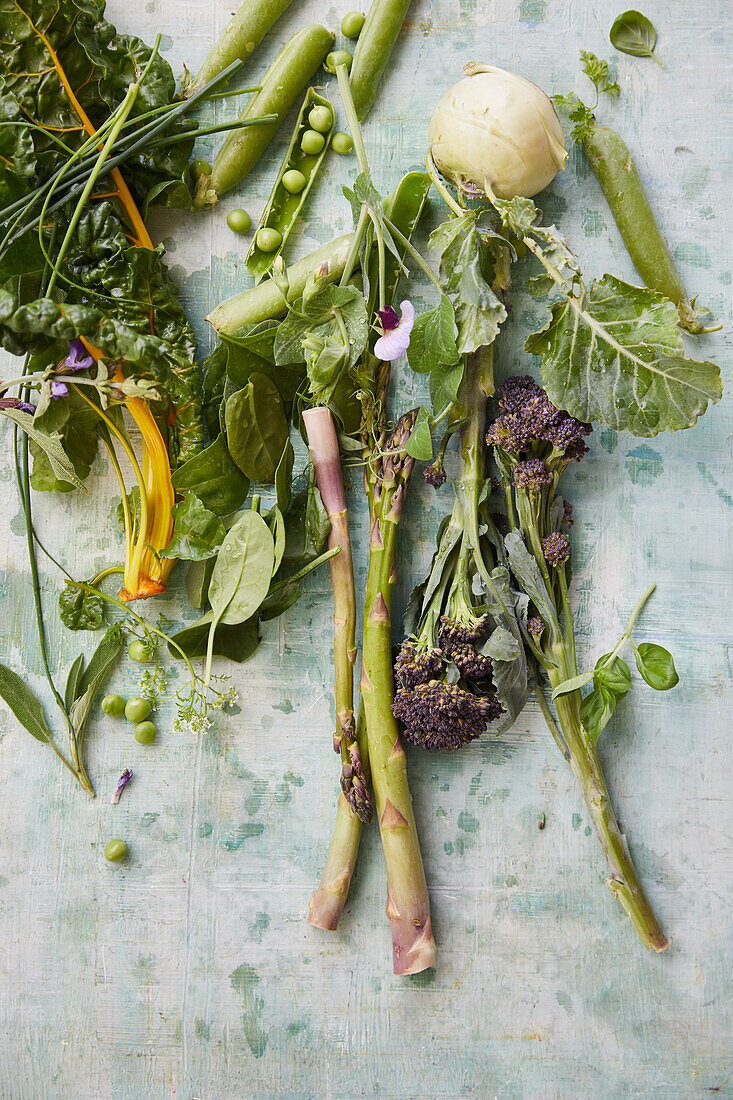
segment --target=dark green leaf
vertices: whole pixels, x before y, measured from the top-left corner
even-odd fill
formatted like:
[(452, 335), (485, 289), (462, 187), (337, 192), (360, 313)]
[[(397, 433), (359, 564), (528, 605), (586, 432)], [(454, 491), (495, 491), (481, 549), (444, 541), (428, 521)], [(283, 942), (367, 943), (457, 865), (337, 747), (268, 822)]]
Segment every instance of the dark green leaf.
[(591, 670), (563, 681), (555, 687), (552, 693), (552, 697), (553, 701), (560, 696), (568, 694), (581, 688), (592, 681), (595, 674), (595, 670)]
[[(254, 615), (241, 624), (233, 625), (219, 624), (215, 630), (213, 651), (214, 655), (224, 657), (240, 664), (250, 658), (259, 645), (258, 616)], [(183, 650), (189, 658), (203, 657), (206, 653), (209, 631), (212, 617), (209, 613), (196, 622), (175, 633), (172, 638)], [(175, 646), (169, 644), (168, 648), (173, 658), (182, 659)]]
[(590, 79), (599, 94), (604, 93), (616, 98), (620, 92), (618, 81), (609, 79), (609, 63), (604, 59), (600, 59), (590, 51), (580, 50), (580, 56), (583, 63), (582, 70)]
[(45, 718), (41, 704), (22, 678), (4, 665), (0, 664), (0, 695), (20, 723), (37, 741), (52, 743), (52, 734)]
[(439, 277), (445, 293), (453, 304), (457, 329), (457, 350), (462, 354), (470, 354), (482, 347), (491, 345), (507, 315), (505, 307), (496, 294), (492, 285), (496, 277), (495, 267), (498, 259), (505, 256), (508, 248), (506, 240), (492, 231), (482, 232), (478, 229), (477, 213), (471, 212), (460, 218), (454, 218), (440, 226), (431, 234), (430, 247), (439, 253)]
[(292, 473), (294, 461), (294, 451), (289, 438), (286, 443), (275, 473), (276, 505), (284, 515), (287, 511), (290, 504), (292, 492)]
[(185, 583), (188, 596), (193, 608), (202, 609), (207, 601), (208, 587), (215, 562), (214, 558), (209, 558), (204, 561), (198, 561), (192, 562), (187, 571)]
[(285, 519), (286, 527), (286, 538), (282, 564), (282, 570), (296, 568), (308, 563), (319, 554), (329, 534), (331, 525), (316, 483), (313, 467), (311, 465), (308, 487), (295, 495)]
[(537, 563), (532, 555), (527, 551), (522, 534), (514, 529), (505, 537), (505, 545), (511, 569), (515, 577), (531, 600), (546, 625), (551, 626), (559, 633), (559, 625), (553, 599), (549, 593)]
[(657, 36), (655, 28), (649, 19), (637, 10), (631, 9), (618, 16), (613, 22), (610, 33), (610, 39), (612, 44), (617, 50), (633, 56), (652, 57)]
[(645, 643), (634, 647), (637, 668), (646, 683), (656, 690), (663, 691), (668, 690), (676, 686), (679, 681), (672, 654), (664, 648), (654, 643)]
[(86, 491), (63, 447), (59, 434), (48, 435), (36, 429), (33, 422), (33, 416), (29, 413), (16, 409), (1, 409), (2, 414), (15, 423), (25, 432), (31, 442), (37, 446), (45, 455), (54, 477), (60, 481), (65, 482), (76, 488)]
[(182, 465), (173, 474), (172, 480), (174, 488), (179, 492), (193, 491), (196, 495), (209, 510), (220, 516), (226, 515), (238, 509), (244, 503), (250, 488), (249, 480), (243, 475), (230, 457), (225, 438), (220, 435), (209, 447), (197, 454)]
[(266, 376), (255, 371), (245, 387), (228, 398), (225, 412), (227, 444), (231, 457), (243, 473), (252, 481), (262, 483), (274, 482), (275, 473), (288, 437), (288, 426), (277, 386)]
[(261, 621), (268, 621), (280, 616), (297, 602), (302, 595), (302, 591), (299, 582), (293, 581), (278, 588), (266, 597), (261, 606), (259, 612)]
[(444, 409), (446, 405), (456, 403), (464, 373), (465, 361), (462, 356), (454, 365), (436, 367), (431, 373), (429, 382), (431, 402), (434, 410), (438, 413)]
[(60, 619), (69, 630), (96, 630), (102, 625), (104, 610), (103, 597), (90, 593), (66, 584), (59, 597)]
[(172, 537), (170, 542), (163, 552), (163, 557), (176, 558), (194, 561), (200, 561), (215, 555), (225, 536), (225, 527), (216, 514), (206, 508), (193, 492), (188, 492), (181, 502), (174, 504), (171, 510), (174, 521)]

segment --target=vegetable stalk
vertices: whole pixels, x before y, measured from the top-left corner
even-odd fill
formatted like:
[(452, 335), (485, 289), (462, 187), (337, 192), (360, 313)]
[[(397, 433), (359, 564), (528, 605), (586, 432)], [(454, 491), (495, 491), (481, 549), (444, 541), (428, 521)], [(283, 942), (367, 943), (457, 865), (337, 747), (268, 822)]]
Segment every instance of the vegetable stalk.
[(427, 889), (407, 777), (406, 759), (392, 705), (394, 697), (391, 639), (391, 608), (394, 583), (396, 538), (404, 498), (415, 461), (404, 450), (416, 421), (416, 411), (403, 415), (390, 433), (382, 433), (381, 449), (367, 454), (365, 484), (371, 519), (370, 553), (364, 613), (361, 693), (365, 710), (370, 767), (387, 873), (387, 912), (392, 929), (394, 970), (397, 975), (418, 973), (434, 965), (435, 951)]

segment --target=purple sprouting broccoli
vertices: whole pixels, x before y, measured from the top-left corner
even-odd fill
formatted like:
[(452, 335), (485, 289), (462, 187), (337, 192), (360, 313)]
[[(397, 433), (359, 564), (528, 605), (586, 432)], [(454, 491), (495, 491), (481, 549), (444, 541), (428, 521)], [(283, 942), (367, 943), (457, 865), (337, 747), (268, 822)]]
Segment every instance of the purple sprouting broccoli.
[(591, 425), (580, 421), (554, 406), (542, 388), (527, 375), (506, 380), (499, 389), (499, 405), (501, 412), (487, 432), (487, 442), (509, 456), (514, 463), (542, 459), (551, 469), (562, 468), (572, 459), (579, 460), (588, 450), (584, 440), (591, 431)]
[(567, 561), (570, 556), (570, 547), (567, 537), (561, 532), (556, 531), (542, 539), (541, 546), (544, 557), (548, 564), (558, 566)]
[(456, 749), (483, 734), (491, 720), (503, 713), (501, 705), (495, 696), (477, 695), (458, 684), (452, 684), (442, 680), (432, 680), (418, 685), (413, 689), (398, 688), (392, 710), (401, 723), (404, 737), (411, 743), (427, 749)]

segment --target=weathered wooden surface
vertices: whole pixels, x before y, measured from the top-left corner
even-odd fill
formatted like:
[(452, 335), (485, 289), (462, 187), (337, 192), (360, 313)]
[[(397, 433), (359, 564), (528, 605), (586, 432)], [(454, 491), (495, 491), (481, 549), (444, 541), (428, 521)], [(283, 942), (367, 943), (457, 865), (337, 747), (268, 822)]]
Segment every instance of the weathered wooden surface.
[[(730, 644), (731, 407), (725, 398), (693, 431), (645, 442), (603, 431), (595, 433), (592, 454), (568, 476), (567, 492), (578, 514), (573, 536), (582, 654), (595, 661), (651, 579), (660, 586), (642, 621), (643, 635), (673, 648), (683, 684), (667, 696), (640, 689), (620, 707), (602, 742), (610, 784), (643, 878), (674, 943), (666, 955), (648, 956), (603, 884), (604, 864), (577, 790), (532, 706), (509, 734), (450, 755), (410, 753), (409, 762), (439, 945), (437, 970), (409, 981), (392, 978), (382, 859), (374, 829), (367, 834), (341, 931), (330, 936), (308, 927), (303, 916), (329, 842), (337, 767), (330, 746), (328, 581), (318, 575), (300, 604), (266, 634), (256, 658), (233, 674), (242, 711), (196, 741), (172, 734), (165, 714), (156, 746), (144, 749), (112, 722), (98, 722), (89, 745), (89, 767), (101, 797), (90, 803), (54, 760), (0, 711), (0, 1095), (9, 1100), (186, 1100), (484, 1098), (599, 1100), (733, 1096), (731, 999)], [(729, 378), (732, 23), (728, 0), (670, 4), (649, 0), (664, 66), (616, 55), (623, 97), (604, 111), (620, 126), (639, 163), (689, 287), (727, 323), (724, 333), (700, 342)], [(577, 49), (610, 54), (607, 31), (620, 5), (611, 0), (418, 0), (365, 135), (375, 175), (385, 187), (422, 158), (430, 108), (470, 59), (515, 68), (552, 91), (579, 88)], [(165, 217), (159, 229), (206, 349), (206, 310), (243, 284), (243, 245), (225, 227), (225, 213), (240, 203), (259, 213), (285, 136), (273, 148), (273, 159), (211, 215)], [(91, 499), (43, 498), (39, 525), (75, 575), (88, 575), (122, 550), (111, 514), (116, 490), (99, 465)], [(0, 646), (4, 659), (41, 684), (26, 563), (6, 437), (0, 483), (3, 523)], [(633, 274), (599, 190), (575, 155), (542, 204), (581, 251), (586, 271)], [(170, 60), (196, 67), (231, 6), (207, 0), (113, 0), (109, 18), (150, 40), (159, 29)], [(349, 163), (336, 158), (290, 249), (299, 255), (348, 223), (340, 188)], [(428, 557), (439, 514), (449, 503), (418, 484), (404, 522), (407, 567), (398, 602)], [(499, 356), (500, 371), (523, 368), (520, 342), (542, 308), (519, 292)], [(280, 22), (253, 66), (257, 72), (293, 28), (318, 18), (333, 25), (347, 7), (309, 0)], [(43, 567), (55, 662), (65, 671), (79, 644), (53, 620), (57, 577)], [(102, 847), (112, 834), (128, 838), (133, 856), (123, 867), (104, 864)], [(160, 608), (175, 621), (184, 614), (179, 576)], [(363, 575), (365, 530), (361, 498), (354, 492), (355, 536)], [(137, 774), (118, 807), (108, 799), (123, 766)], [(402, 409), (420, 389), (413, 378), (400, 389)], [(117, 678), (121, 691), (133, 686), (129, 665)]]

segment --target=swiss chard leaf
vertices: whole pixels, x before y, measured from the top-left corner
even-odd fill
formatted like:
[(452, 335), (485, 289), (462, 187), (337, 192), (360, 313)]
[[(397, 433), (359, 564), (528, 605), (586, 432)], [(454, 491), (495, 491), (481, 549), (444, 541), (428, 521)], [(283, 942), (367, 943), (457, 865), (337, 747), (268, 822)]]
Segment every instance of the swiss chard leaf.
[(59, 597), (60, 619), (69, 630), (96, 630), (102, 625), (104, 609), (102, 597), (66, 584)]
[(676, 308), (665, 296), (653, 291), (632, 286), (606, 274), (577, 299), (573, 294), (553, 303), (551, 318), (545, 328), (527, 338), (525, 349), (542, 357), (543, 386), (554, 404), (582, 421), (599, 421), (611, 427), (648, 437), (664, 430), (677, 430), (691, 426), (710, 404), (719, 401), (722, 391), (719, 368), (713, 363), (685, 359)]

